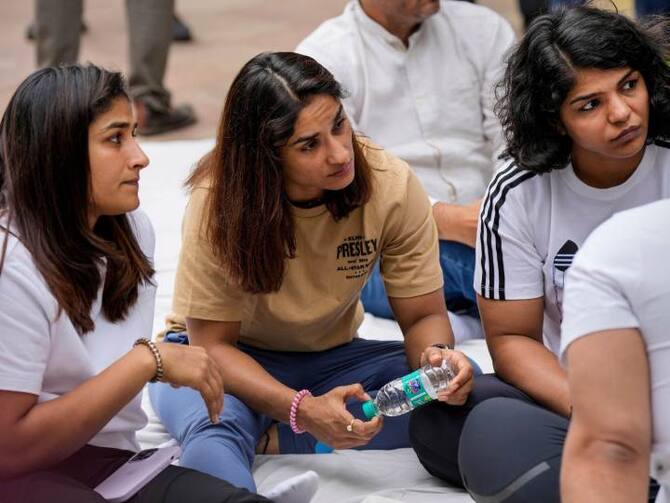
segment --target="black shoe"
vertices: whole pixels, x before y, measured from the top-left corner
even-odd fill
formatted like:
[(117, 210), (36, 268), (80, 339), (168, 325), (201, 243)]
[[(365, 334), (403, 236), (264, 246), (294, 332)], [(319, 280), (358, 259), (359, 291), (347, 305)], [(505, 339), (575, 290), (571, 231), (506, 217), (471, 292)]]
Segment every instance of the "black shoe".
[(197, 120), (193, 108), (187, 104), (183, 104), (176, 107), (172, 108), (165, 112), (157, 111), (153, 110), (139, 100), (136, 104), (138, 119), (138, 134), (148, 136), (160, 134), (175, 130), (194, 124)]
[(179, 42), (188, 42), (192, 41), (192, 35), (190, 30), (186, 24), (175, 14), (173, 17), (172, 32), (172, 40)]

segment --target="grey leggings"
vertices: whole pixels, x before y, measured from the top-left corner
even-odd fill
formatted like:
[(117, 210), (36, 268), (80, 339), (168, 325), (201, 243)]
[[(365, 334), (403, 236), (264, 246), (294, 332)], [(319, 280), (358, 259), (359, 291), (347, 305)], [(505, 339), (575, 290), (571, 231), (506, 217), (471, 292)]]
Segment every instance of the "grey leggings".
[(478, 405), (469, 416), (463, 427), (458, 455), (458, 460), (464, 484), (471, 496), (479, 503), (516, 502), (541, 502), (545, 503), (560, 502), (559, 479), (562, 451), (569, 424), (567, 419), (532, 403), (513, 398), (500, 397), (488, 400)]
[[(414, 410), (410, 422), (410, 440), (421, 462), (430, 473), (453, 484), (464, 486), (477, 503), (551, 503), (560, 501), (560, 468), (563, 448), (569, 424), (567, 419), (540, 406), (523, 392), (489, 374), (475, 378), (473, 392), (464, 406), (456, 407), (436, 403)], [(654, 500), (658, 487), (652, 479), (650, 483), (650, 501)]]

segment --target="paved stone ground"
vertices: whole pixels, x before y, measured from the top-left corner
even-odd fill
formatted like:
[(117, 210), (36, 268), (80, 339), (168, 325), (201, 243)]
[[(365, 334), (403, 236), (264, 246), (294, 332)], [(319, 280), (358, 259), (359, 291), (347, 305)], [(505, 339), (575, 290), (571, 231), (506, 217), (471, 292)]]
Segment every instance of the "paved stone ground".
[[(190, 102), (195, 108), (200, 120), (198, 124), (175, 133), (154, 137), (163, 140), (205, 138), (214, 136), (217, 122), (227, 89), (238, 70), (253, 55), (265, 50), (292, 50), (298, 42), (321, 22), (341, 12), (347, 0), (177, 0), (177, 11), (194, 32), (195, 41), (185, 44), (172, 44), (165, 85), (172, 91), (174, 103)], [(35, 68), (35, 46), (25, 39), (25, 30), (33, 15), (33, 2), (29, 0), (0, 0), (0, 111), (4, 109), (18, 83)], [(89, 28), (82, 40), (80, 59), (123, 71), (127, 69), (127, 44), (124, 1), (86, 0), (84, 16)], [(489, 6), (506, 17), (520, 34), (521, 20), (515, 0), (478, 0), (481, 4)], [(619, 4), (630, 4), (631, 0), (620, 0)]]
[[(198, 124), (175, 133), (160, 136), (155, 139), (187, 139), (211, 137), (215, 135), (216, 125), (228, 87), (237, 72), (246, 61), (259, 52), (269, 50), (290, 50), (322, 21), (340, 13), (347, 0), (177, 0), (177, 11), (194, 33), (195, 41), (184, 44), (176, 43), (172, 45), (165, 84), (173, 94), (174, 103), (190, 102), (195, 108), (200, 120)], [(0, 0), (0, 111), (4, 109), (18, 83), (35, 68), (35, 46), (25, 38), (25, 29), (33, 15), (33, 2), (29, 0)], [(127, 70), (127, 47), (125, 9), (123, 0), (108, 1), (86, 0), (84, 16), (89, 29), (82, 39), (80, 61), (89, 61), (123, 71)], [(502, 11), (518, 26), (519, 17), (513, 0), (485, 0)]]

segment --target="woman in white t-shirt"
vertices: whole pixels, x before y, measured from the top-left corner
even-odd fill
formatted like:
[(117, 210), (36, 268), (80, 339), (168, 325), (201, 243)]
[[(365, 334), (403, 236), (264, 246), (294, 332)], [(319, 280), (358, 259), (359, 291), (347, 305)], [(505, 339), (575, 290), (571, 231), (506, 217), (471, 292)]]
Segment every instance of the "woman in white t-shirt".
[[(591, 231), (615, 212), (670, 197), (670, 72), (663, 58), (661, 45), (646, 28), (619, 14), (586, 7), (555, 11), (536, 20), (510, 56), (502, 86), (498, 110), (506, 133), (508, 159), (490, 182), (480, 215), (475, 284), (483, 326), (496, 374), (478, 378), (465, 409), (456, 410), (435, 406), (415, 411), (410, 432), (419, 457), (431, 472), (450, 480), (459, 477), (476, 501), (559, 501), (559, 473), (562, 449), (572, 405), (567, 377), (558, 359), (565, 278), (573, 258)], [(458, 458), (444, 456), (444, 444), (459, 443)], [(442, 441), (436, 441), (435, 424), (440, 424)]]
[[(2, 502), (60, 501), (75, 502), (103, 502), (103, 497), (92, 489), (131, 457), (138, 446), (134, 433), (146, 423), (138, 395), (148, 381), (157, 380), (197, 389), (205, 400), (211, 421), (216, 422), (222, 406), (223, 384), (220, 370), (201, 348), (151, 343), (148, 339), (152, 326), (155, 290), (152, 261), (154, 238), (150, 221), (137, 210), (140, 172), (149, 162), (135, 140), (136, 122), (122, 76), (92, 65), (38, 69), (19, 86), (6, 109), (0, 125), (0, 367), (0, 490)], [(169, 466), (147, 484), (130, 501), (193, 501), (208, 502), (268, 500), (200, 472)]]
[(666, 265), (670, 252), (670, 200), (666, 199), (618, 214), (594, 231), (576, 256), (568, 274), (562, 327), (561, 352), (567, 367), (573, 410), (561, 471), (561, 493), (563, 502), (605, 502), (609, 503), (643, 501), (647, 496), (650, 470), (662, 487), (656, 502), (668, 502), (670, 483), (670, 282), (670, 268)]

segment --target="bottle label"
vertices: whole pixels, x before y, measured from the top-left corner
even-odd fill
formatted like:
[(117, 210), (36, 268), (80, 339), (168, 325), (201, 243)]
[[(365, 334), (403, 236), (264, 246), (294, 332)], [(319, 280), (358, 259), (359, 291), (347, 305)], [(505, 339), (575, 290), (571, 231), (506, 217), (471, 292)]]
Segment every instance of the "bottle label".
[(420, 369), (405, 376), (401, 380), (404, 393), (411, 403), (413, 408), (417, 407), (433, 400), (432, 399), (425, 389), (420, 376)]

